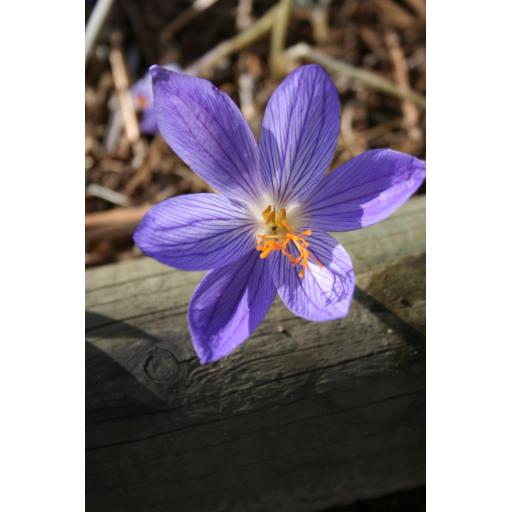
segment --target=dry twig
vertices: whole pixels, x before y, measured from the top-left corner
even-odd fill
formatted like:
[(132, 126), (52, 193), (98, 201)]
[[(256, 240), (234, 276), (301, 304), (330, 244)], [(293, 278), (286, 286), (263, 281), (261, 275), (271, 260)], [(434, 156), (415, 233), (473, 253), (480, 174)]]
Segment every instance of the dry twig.
[(299, 43), (286, 50), (285, 55), (290, 61), (304, 59), (312, 61), (322, 65), (331, 72), (338, 74), (343, 77), (355, 80), (373, 89), (381, 91), (394, 96), (407, 99), (424, 108), (425, 106), (425, 98), (420, 94), (410, 89), (403, 88), (389, 80), (384, 78), (373, 72), (356, 67), (352, 65), (331, 57), (314, 49), (305, 43)]
[(99, 212), (90, 213), (86, 215), (85, 219), (86, 233), (86, 242), (91, 243), (103, 240), (112, 240), (130, 237), (136, 227), (147, 210), (149, 209), (150, 205), (145, 205), (136, 207), (121, 207)]
[(118, 146), (123, 132), (123, 128), (124, 124), (121, 110), (120, 110), (118, 101), (116, 101), (112, 108), (110, 115), (110, 118), (105, 131), (104, 142), (104, 146), (108, 154), (113, 154)]
[(158, 134), (150, 144), (147, 154), (147, 157), (144, 163), (140, 167), (127, 184), (123, 192), (129, 197), (131, 197), (139, 186), (149, 182), (153, 169), (160, 159), (162, 151), (165, 149), (166, 145), (162, 138)]
[(332, 0), (319, 0), (318, 3), (313, 5), (310, 11), (310, 20), (313, 32), (313, 38), (317, 44), (323, 44), (329, 39), (329, 26), (328, 22), (329, 8)]
[(114, 82), (120, 106), (126, 134), (130, 143), (135, 144), (140, 138), (140, 133), (136, 114), (129, 90), (130, 81), (128, 75), (122, 51), (118, 46), (111, 49), (110, 60)]
[(95, 183), (92, 183), (87, 186), (86, 191), (87, 196), (97, 197), (109, 202), (118, 206), (128, 206), (130, 202), (128, 198), (124, 195), (109, 188)]
[(412, 9), (416, 11), (422, 22), (425, 22), (426, 18), (426, 11), (425, 0), (406, 0), (406, 1), (410, 6)]
[(251, 16), (253, 4), (253, 0), (239, 0), (237, 10), (236, 21), (237, 29), (240, 31), (247, 30), (253, 22), (252, 16)]
[[(395, 78), (399, 86), (405, 89), (410, 89), (410, 85), (408, 68), (404, 53), (400, 45), (400, 41), (396, 32), (388, 31), (385, 36), (385, 40), (389, 50), (390, 58), (394, 68)], [(405, 128), (406, 128), (411, 139), (417, 141), (421, 138), (421, 133), (418, 127), (419, 114), (417, 105), (407, 99), (404, 99), (401, 106)]]
[(279, 77), (284, 73), (283, 60), (283, 53), (285, 46), (288, 27), (289, 22), (293, 8), (293, 0), (281, 0), (278, 9), (278, 13), (274, 21), (272, 30), (270, 52), (270, 68), (273, 75)]
[(221, 43), (208, 52), (193, 64), (186, 69), (185, 72), (192, 75), (209, 76), (217, 63), (232, 54), (248, 46), (265, 35), (271, 30), (279, 10), (279, 4), (268, 10), (261, 18), (247, 29), (232, 38)]
[(85, 61), (87, 62), (98, 36), (104, 24), (112, 6), (114, 0), (98, 0), (89, 18), (85, 32)]
[(379, 13), (385, 24), (391, 25), (399, 29), (406, 29), (412, 26), (416, 23), (415, 17), (407, 10), (392, 0), (376, 0), (379, 8)]
[(183, 11), (167, 25), (162, 30), (160, 37), (161, 43), (167, 44), (172, 40), (173, 36), (191, 22), (198, 16), (214, 4), (219, 0), (196, 0), (190, 7)]

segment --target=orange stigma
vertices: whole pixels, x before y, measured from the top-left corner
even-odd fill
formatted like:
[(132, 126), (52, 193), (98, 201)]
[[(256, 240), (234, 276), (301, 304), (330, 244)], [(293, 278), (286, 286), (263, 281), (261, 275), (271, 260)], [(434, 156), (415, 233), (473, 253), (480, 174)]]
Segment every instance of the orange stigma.
[[(269, 205), (262, 213), (263, 219), (265, 224), (268, 228), (269, 233), (257, 235), (258, 242), (256, 248), (260, 253), (260, 258), (265, 259), (274, 251), (279, 251), (287, 257), (293, 267), (300, 266), (299, 277), (303, 278), (310, 259), (323, 268), (322, 263), (316, 258), (308, 248), (311, 244), (305, 239), (313, 234), (311, 229), (307, 229), (300, 233), (296, 233), (289, 224), (286, 217), (286, 211), (283, 207), (276, 213), (276, 208)], [(298, 252), (297, 258), (290, 251), (290, 244), (295, 247)]]

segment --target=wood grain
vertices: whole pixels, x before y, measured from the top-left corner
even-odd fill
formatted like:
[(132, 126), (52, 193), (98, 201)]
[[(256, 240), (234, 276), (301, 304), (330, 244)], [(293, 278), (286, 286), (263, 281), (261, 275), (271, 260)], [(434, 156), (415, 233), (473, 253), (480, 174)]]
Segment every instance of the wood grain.
[(176, 271), (145, 258), (89, 270), (86, 274), (86, 496), (89, 511), (313, 511), (422, 485), (425, 477), (425, 199), (415, 197), (387, 221), (364, 230), (336, 235), (353, 258), (358, 284), (349, 316), (341, 321), (314, 323), (295, 318), (278, 300), (254, 335), (228, 358), (212, 365), (200, 366), (190, 344), (186, 318), (187, 302), (201, 274)]

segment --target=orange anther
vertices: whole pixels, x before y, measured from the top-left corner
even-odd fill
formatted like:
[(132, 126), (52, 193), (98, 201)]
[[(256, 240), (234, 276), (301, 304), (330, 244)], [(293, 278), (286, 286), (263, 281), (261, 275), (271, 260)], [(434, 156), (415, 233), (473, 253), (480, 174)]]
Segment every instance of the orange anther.
[[(267, 234), (257, 235), (258, 243), (255, 248), (260, 252), (260, 258), (265, 259), (274, 251), (279, 251), (288, 258), (292, 267), (300, 266), (301, 267), (298, 273), (299, 277), (303, 278), (308, 267), (310, 257), (319, 266), (324, 267), (315, 255), (307, 249), (311, 244), (304, 238), (311, 236), (313, 232), (309, 228), (300, 233), (295, 233), (286, 218), (286, 210), (283, 208), (276, 213), (275, 207), (269, 205), (262, 213), (263, 220), (270, 230), (272, 234)], [(295, 258), (288, 248), (290, 241), (299, 253)]]

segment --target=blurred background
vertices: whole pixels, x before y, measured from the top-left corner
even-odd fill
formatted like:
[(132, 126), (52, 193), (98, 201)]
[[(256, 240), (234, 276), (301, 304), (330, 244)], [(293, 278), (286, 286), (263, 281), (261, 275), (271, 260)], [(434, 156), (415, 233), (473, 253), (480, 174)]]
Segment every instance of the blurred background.
[(156, 63), (210, 80), (233, 98), (257, 136), (266, 103), (283, 76), (301, 64), (313, 62), (323, 65), (336, 83), (342, 106), (342, 128), (332, 169), (368, 148), (387, 147), (425, 158), (425, 0), (303, 0), (274, 2), (265, 0), (122, 0), (86, 1), (85, 147), (86, 205), (86, 265), (91, 266), (133, 258), (140, 254), (133, 244), (131, 234), (149, 206), (174, 195), (206, 191), (209, 187), (188, 169), (158, 135), (153, 114), (150, 81), (146, 74), (149, 66)]

